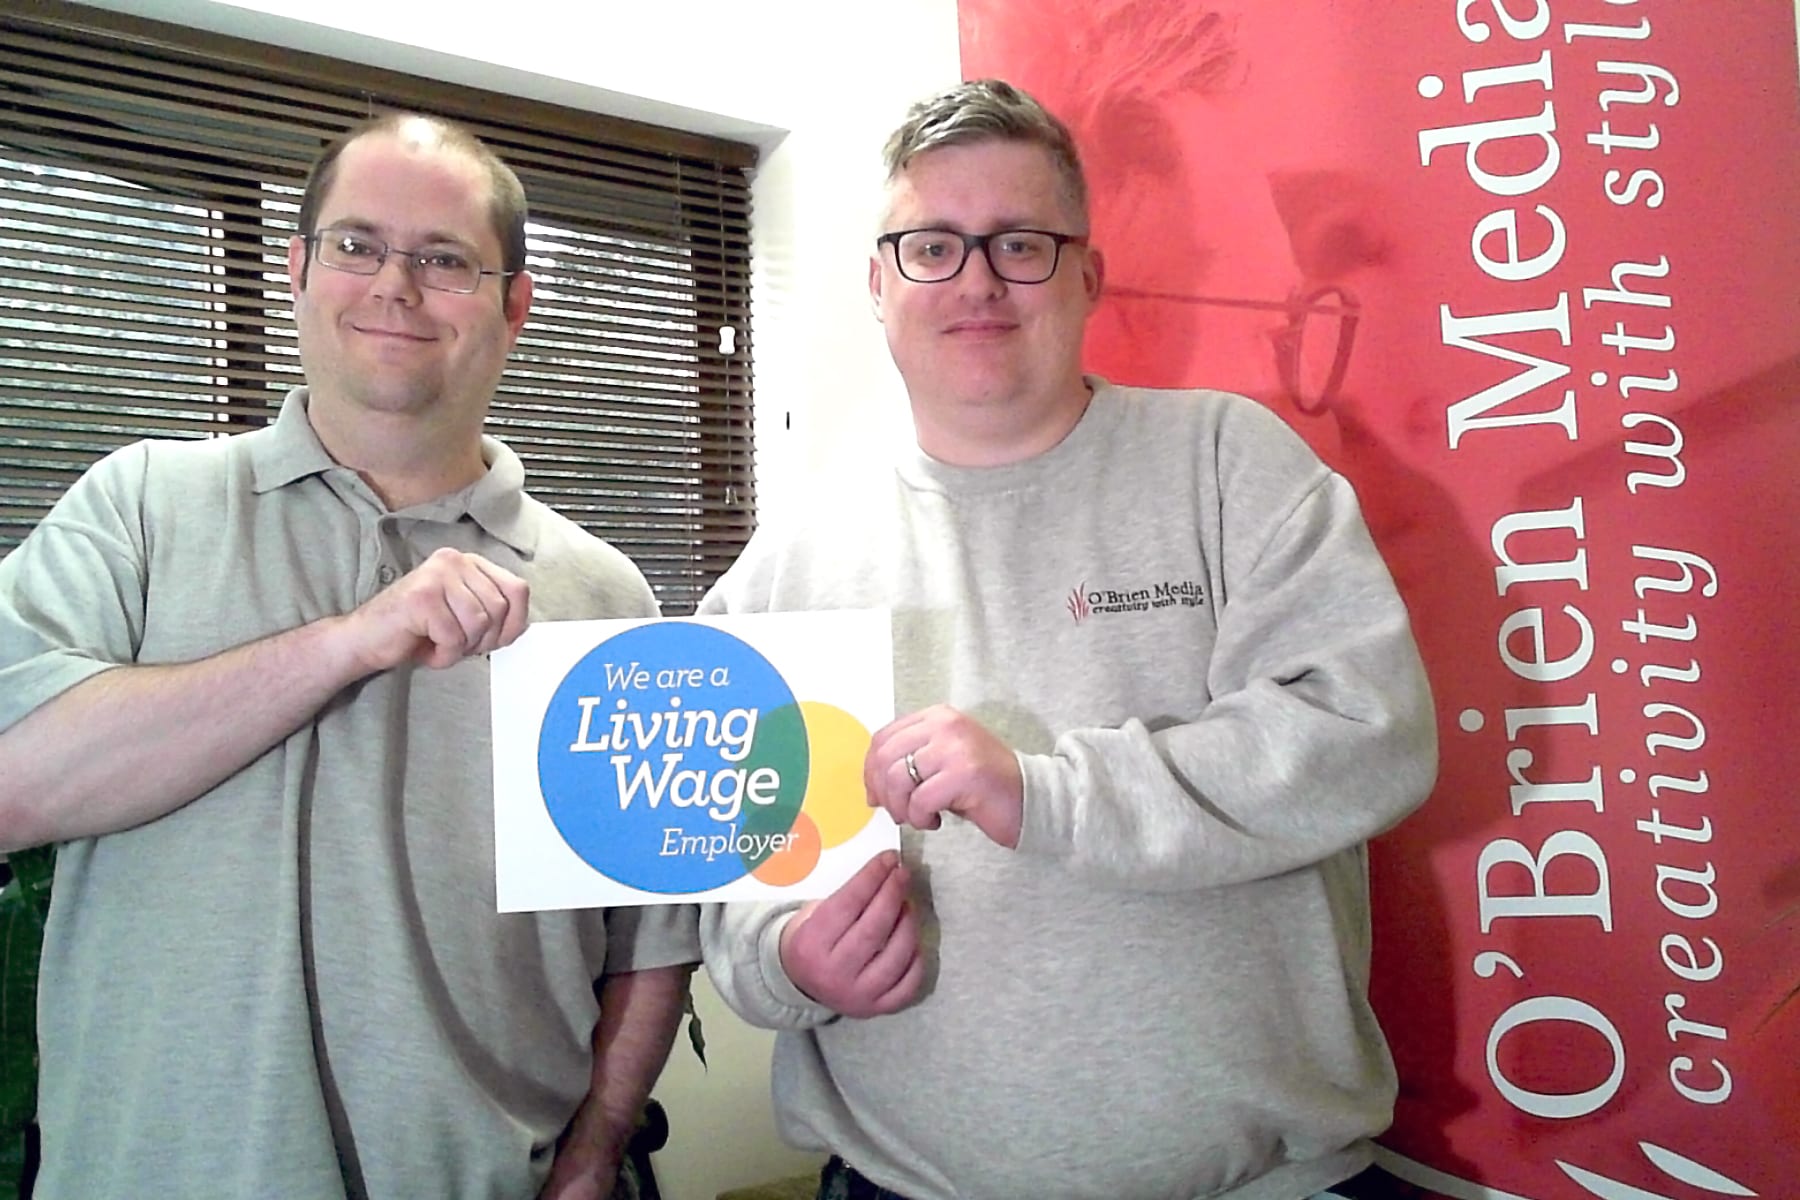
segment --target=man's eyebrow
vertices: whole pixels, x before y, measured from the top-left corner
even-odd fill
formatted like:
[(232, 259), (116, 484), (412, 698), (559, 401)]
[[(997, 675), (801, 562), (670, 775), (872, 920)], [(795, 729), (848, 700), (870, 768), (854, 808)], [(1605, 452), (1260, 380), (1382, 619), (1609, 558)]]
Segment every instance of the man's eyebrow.
[(417, 247), (449, 245), (472, 251), (476, 248), (474, 243), (458, 235), (446, 232), (437, 231), (428, 234), (417, 240)]
[[(1055, 223), (1044, 224), (1034, 218), (1008, 216), (995, 221), (986, 223), (989, 227), (987, 234), (1024, 230), (1050, 229)], [(970, 232), (951, 221), (940, 220), (909, 227), (912, 230), (934, 231), (961, 234)], [(986, 236), (986, 234), (976, 234), (972, 236)]]
[[(339, 228), (372, 235), (392, 242), (392, 233), (376, 222), (353, 216), (347, 216), (330, 222), (321, 228)], [(474, 244), (457, 235), (441, 231), (433, 231), (416, 240), (416, 244), (408, 248), (417, 249), (429, 246), (453, 246), (474, 252)]]

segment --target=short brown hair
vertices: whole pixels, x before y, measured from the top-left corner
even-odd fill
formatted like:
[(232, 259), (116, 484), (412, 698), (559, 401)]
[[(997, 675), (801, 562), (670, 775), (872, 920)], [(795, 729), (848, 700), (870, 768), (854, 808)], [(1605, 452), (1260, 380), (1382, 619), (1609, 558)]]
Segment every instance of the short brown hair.
[(916, 155), (945, 146), (991, 141), (1017, 142), (1041, 146), (1051, 154), (1060, 182), (1063, 201), (1079, 226), (1075, 233), (1088, 233), (1088, 190), (1076, 143), (1068, 127), (1030, 94), (998, 78), (968, 81), (911, 105), (907, 118), (888, 138), (883, 152), (888, 181), (892, 182)]
[(348, 146), (365, 136), (384, 135), (402, 138), (427, 134), (441, 147), (466, 155), (488, 176), (490, 218), (502, 249), (501, 269), (509, 274), (522, 271), (525, 267), (527, 204), (523, 188), (514, 171), (468, 129), (452, 121), (414, 112), (396, 111), (369, 118), (344, 133), (323, 150), (310, 171), (298, 214), (298, 232), (307, 238), (316, 233), (319, 210), (334, 181), (339, 158)]

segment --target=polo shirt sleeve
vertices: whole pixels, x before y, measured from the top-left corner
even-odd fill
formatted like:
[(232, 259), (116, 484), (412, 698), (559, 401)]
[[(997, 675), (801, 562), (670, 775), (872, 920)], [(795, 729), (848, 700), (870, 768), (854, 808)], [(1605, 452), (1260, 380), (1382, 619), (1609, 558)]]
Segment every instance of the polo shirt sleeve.
[(654, 905), (612, 908), (606, 911), (607, 945), (604, 974), (610, 975), (665, 966), (696, 963), (701, 959), (698, 926), (698, 907), (693, 905)]
[(142, 507), (148, 447), (141, 443), (117, 451), (91, 468), (58, 502), (29, 537), (0, 562), (0, 731), (9, 728), (46, 702), (96, 674), (135, 661), (144, 629), (146, 560)]

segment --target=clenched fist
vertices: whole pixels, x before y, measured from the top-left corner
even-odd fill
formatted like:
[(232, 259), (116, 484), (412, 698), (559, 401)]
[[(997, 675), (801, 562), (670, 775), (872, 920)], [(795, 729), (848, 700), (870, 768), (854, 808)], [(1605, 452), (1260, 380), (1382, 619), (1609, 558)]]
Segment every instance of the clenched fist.
[(516, 640), (527, 626), (529, 588), (525, 580), (478, 555), (444, 547), (432, 553), (422, 564), (344, 617), (343, 629), (359, 662), (372, 674), (412, 660), (431, 668), (446, 668), (468, 657), (489, 653)]

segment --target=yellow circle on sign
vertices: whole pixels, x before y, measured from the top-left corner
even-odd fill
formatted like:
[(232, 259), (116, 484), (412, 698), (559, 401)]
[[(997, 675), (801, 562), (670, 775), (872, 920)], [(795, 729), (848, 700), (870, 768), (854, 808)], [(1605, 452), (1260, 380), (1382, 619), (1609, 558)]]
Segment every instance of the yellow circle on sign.
[(863, 782), (863, 764), (873, 736), (855, 717), (831, 704), (815, 701), (801, 701), (800, 706), (809, 746), (808, 780), (800, 811), (810, 817), (817, 829), (824, 849), (834, 848), (857, 834), (872, 817)]

